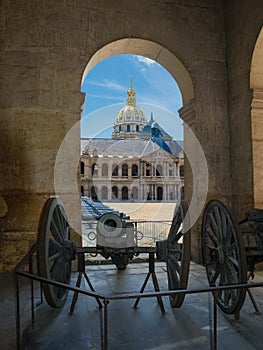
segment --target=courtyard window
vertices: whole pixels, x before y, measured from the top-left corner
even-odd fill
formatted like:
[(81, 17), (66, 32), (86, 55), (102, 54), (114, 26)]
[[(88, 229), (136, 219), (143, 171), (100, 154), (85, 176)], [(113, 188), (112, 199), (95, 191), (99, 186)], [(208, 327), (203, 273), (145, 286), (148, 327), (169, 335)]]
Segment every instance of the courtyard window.
[(95, 162), (92, 166), (92, 175), (93, 177), (97, 177), (98, 175), (98, 167), (96, 163)]
[(118, 199), (118, 190), (117, 186), (113, 186), (112, 189), (112, 199), (114, 200)]
[(118, 177), (118, 165), (113, 165), (112, 172), (112, 176), (114, 177)]
[(179, 169), (180, 173), (180, 177), (184, 177), (184, 167), (182, 164), (180, 167), (180, 171)]
[(102, 187), (101, 198), (103, 200), (107, 200), (108, 198), (108, 188), (105, 186)]
[(128, 165), (127, 164), (123, 164), (122, 167), (122, 177), (128, 177)]
[(135, 164), (133, 164), (132, 167), (132, 177), (137, 177), (138, 175), (138, 166)]
[(161, 165), (157, 165), (156, 172), (156, 176), (162, 176), (162, 166)]
[(108, 165), (107, 164), (103, 164), (102, 167), (102, 176), (104, 177), (108, 177)]
[(83, 161), (81, 161), (80, 166), (80, 170), (81, 176), (84, 176), (84, 171), (85, 165)]

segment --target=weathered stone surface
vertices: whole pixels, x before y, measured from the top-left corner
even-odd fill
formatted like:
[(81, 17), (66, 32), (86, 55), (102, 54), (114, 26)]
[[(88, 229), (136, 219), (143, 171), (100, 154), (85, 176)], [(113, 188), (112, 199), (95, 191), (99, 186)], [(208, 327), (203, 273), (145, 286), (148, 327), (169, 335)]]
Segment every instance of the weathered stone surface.
[(253, 176), (252, 153), (251, 122), (250, 112), (252, 95), (250, 89), (249, 80), (252, 54), (258, 34), (262, 26), (262, 20), (263, 6), (262, 1), (258, 0), (252, 3), (236, 0), (231, 2), (225, 1), (226, 45), (226, 54), (229, 80), (228, 83), (228, 107), (231, 144), (231, 168), (232, 182), (236, 216), (240, 217), (250, 208), (254, 200), (253, 195)]
[(10, 232), (7, 234), (1, 234), (0, 243), (0, 271), (5, 272), (13, 270), (22, 257), (29, 251), (30, 247), (34, 244), (36, 240), (36, 236), (34, 233), (14, 232)]
[[(151, 1), (124, 1), (48, 0), (27, 0), (17, 1), (5, 0), (0, 3), (0, 40), (1, 44), (0, 61), (0, 125), (1, 129), (0, 180), (1, 195), (7, 204), (7, 214), (5, 205), (1, 207), (4, 214), (5, 230), (9, 232), (36, 232), (39, 216), (45, 199), (54, 192), (54, 169), (57, 152), (67, 132), (80, 117), (84, 96), (80, 91), (81, 79), (89, 60), (100, 49), (101, 60), (114, 54), (127, 53), (142, 54), (157, 60), (180, 82), (184, 103), (194, 102), (191, 126), (204, 150), (208, 164), (210, 180), (208, 198), (218, 197), (226, 199), (233, 207), (238, 217), (254, 204), (253, 175), (252, 152), (251, 121), (250, 109), (252, 98), (249, 81), (252, 55), (258, 34), (261, 28), (263, 4), (261, 0), (251, 2), (243, 0), (223, 1), (197, 0)], [(200, 260), (200, 230), (195, 229), (193, 244), (193, 257)], [(186, 198), (190, 200), (192, 192), (190, 170), (186, 163), (185, 174)], [(104, 47), (120, 39), (130, 39), (119, 42), (119, 46), (105, 54)], [(79, 143), (77, 135), (72, 147), (77, 151)], [(21, 239), (21, 255), (26, 248), (26, 242)], [(260, 159), (257, 146), (254, 152), (254, 159)], [(147, 40), (147, 46), (137, 39)]]

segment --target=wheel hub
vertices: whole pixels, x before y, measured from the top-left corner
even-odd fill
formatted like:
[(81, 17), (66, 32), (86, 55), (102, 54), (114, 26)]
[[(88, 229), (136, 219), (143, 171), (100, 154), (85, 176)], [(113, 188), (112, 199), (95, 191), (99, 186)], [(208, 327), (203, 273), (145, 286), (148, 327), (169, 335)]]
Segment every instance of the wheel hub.
[(63, 243), (63, 247), (62, 248), (63, 252), (63, 256), (64, 260), (71, 262), (71, 261), (76, 259), (76, 245), (73, 241), (69, 240), (65, 240)]

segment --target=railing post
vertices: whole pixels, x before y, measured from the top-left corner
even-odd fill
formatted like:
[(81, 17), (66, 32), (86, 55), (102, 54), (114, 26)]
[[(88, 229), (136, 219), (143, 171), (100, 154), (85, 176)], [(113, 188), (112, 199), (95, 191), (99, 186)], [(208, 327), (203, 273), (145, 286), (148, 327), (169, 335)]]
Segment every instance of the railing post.
[(213, 324), (213, 350), (217, 350), (217, 305), (216, 298), (212, 298), (214, 299), (213, 309), (214, 311)]
[(109, 300), (105, 298), (103, 301), (104, 305), (104, 342), (103, 346), (104, 345), (103, 349), (106, 350), (108, 350), (108, 308)]
[[(33, 329), (34, 327), (34, 322), (35, 318), (34, 311), (34, 280), (32, 279), (30, 279), (31, 296), (31, 325)], [(29, 273), (32, 274), (33, 274), (33, 270), (32, 255), (31, 255), (29, 259)]]
[(14, 273), (14, 289), (15, 295), (14, 297), (15, 301), (15, 305), (16, 323), (16, 338), (17, 350), (20, 350), (20, 307), (19, 292), (19, 288), (18, 277), (16, 273)]

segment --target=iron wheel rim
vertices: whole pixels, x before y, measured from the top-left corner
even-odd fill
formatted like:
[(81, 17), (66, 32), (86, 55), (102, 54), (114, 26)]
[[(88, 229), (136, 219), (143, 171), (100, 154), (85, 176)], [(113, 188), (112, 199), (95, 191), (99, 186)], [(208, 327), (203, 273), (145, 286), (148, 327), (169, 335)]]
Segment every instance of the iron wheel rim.
[[(64, 207), (61, 201), (56, 198), (49, 198), (45, 204), (42, 213), (39, 225), (38, 238), (39, 247), (38, 254), (38, 263), (39, 273), (42, 277), (59, 282), (70, 284), (71, 278), (71, 259), (67, 248), (68, 242), (71, 243), (70, 238), (70, 229)], [(45, 283), (43, 283), (43, 291), (48, 304), (52, 307), (59, 308), (65, 304), (68, 293), (68, 289), (55, 286)]]
[[(242, 239), (233, 218), (225, 205), (220, 200), (212, 200), (207, 205), (204, 212), (202, 229), (203, 243), (203, 258), (209, 285), (214, 286), (230, 285), (242, 283), (246, 283), (247, 279), (247, 273), (245, 251)], [(239, 311), (242, 307), (245, 299), (246, 289), (234, 289), (232, 290), (218, 291), (213, 293), (215, 299), (221, 310), (228, 314), (233, 314)]]
[[(173, 219), (172, 225), (168, 235), (167, 244), (167, 264), (168, 286), (169, 290), (173, 290), (186, 289), (188, 284), (190, 261), (191, 234), (190, 230), (182, 234), (182, 225), (184, 221), (186, 214), (188, 208), (185, 202), (181, 201), (179, 206)], [(179, 308), (183, 303), (185, 297), (185, 293), (180, 293), (170, 297), (170, 303), (173, 308)], [(179, 244), (180, 239), (182, 239), (182, 243)]]

